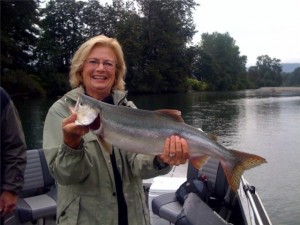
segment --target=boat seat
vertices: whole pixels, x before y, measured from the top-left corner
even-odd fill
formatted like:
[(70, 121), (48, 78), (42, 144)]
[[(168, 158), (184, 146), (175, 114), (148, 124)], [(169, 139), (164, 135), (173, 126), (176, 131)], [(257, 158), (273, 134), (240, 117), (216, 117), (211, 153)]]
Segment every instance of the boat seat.
[(200, 198), (194, 193), (189, 193), (182, 206), (179, 202), (178, 202), (174, 193), (168, 193), (158, 197), (155, 199), (155, 203), (152, 204), (152, 209), (154, 214), (159, 215), (160, 217), (165, 219), (173, 224), (178, 225), (223, 225), (228, 224), (216, 213)]
[(176, 195), (173, 193), (169, 193), (161, 195), (158, 197), (154, 198), (155, 200), (155, 205), (152, 201), (152, 209), (153, 213), (160, 216), (160, 217), (165, 219), (169, 221), (174, 224), (181, 220), (181, 216), (182, 206), (177, 200)]
[[(222, 168), (218, 160), (210, 158), (200, 171), (196, 169), (190, 164), (188, 165), (187, 180), (191, 180), (198, 177), (201, 175), (205, 175), (212, 186), (214, 199), (223, 199), (225, 204), (213, 204), (209, 205), (194, 193), (190, 193), (185, 200), (183, 205), (180, 204), (177, 199), (175, 193), (164, 194), (156, 197), (152, 201), (152, 209), (153, 213), (164, 219), (165, 219), (176, 225), (204, 224), (227, 224), (230, 214), (227, 205), (231, 204), (232, 200), (232, 192), (228, 186), (228, 184)], [(210, 220), (215, 222), (213, 223), (209, 223), (205, 218), (209, 215), (211, 215)], [(192, 203), (198, 206), (191, 206)]]
[(181, 221), (175, 225), (187, 225), (185, 224), (192, 225), (224, 225), (228, 223), (225, 221), (216, 213), (200, 198), (194, 193), (190, 193), (185, 200), (183, 206)]
[(48, 168), (45, 157), (43, 149), (36, 149), (32, 150), (27, 150), (27, 163), (24, 176), (24, 185), (21, 193), (20, 193), (18, 201), (16, 205), (15, 215), (21, 223), (25, 223), (30, 221), (33, 222), (45, 217), (55, 217), (56, 213), (56, 194), (55, 181), (51, 175)]

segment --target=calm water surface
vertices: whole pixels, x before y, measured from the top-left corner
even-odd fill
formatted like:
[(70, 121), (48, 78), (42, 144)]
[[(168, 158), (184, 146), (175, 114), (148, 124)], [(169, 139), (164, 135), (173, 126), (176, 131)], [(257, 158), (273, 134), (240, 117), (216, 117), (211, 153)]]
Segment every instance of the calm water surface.
[[(244, 91), (231, 93), (191, 93), (187, 94), (130, 96), (129, 99), (133, 100), (139, 108), (147, 109), (172, 108), (181, 110), (186, 123), (201, 128), (206, 132), (213, 133), (219, 137), (219, 142), (227, 147), (260, 155), (266, 158), (268, 163), (246, 172), (245, 177), (251, 184), (255, 185), (269, 214), (273, 224), (290, 225), (300, 224), (300, 171), (299, 167), (300, 153), (300, 93), (284, 93), (278, 94), (272, 93), (258, 94), (253, 91)], [(24, 99), (14, 99), (22, 120), (29, 149), (42, 147), (42, 135), (43, 123), (48, 109), (55, 100), (43, 99), (36, 100)]]

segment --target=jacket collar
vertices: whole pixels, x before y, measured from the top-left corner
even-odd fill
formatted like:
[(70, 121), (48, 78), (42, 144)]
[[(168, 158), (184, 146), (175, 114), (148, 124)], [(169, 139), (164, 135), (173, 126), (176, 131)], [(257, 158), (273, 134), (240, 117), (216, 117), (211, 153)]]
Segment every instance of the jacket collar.
[[(112, 91), (111, 95), (112, 93), (113, 100), (115, 105), (121, 105), (124, 101), (126, 102), (127, 93), (128, 93), (127, 91), (113, 90)], [(85, 94), (85, 91), (82, 85), (80, 85), (80, 86), (74, 89), (73, 89), (67, 93), (66, 94), (65, 96), (70, 99), (76, 102), (78, 97), (78, 94)]]

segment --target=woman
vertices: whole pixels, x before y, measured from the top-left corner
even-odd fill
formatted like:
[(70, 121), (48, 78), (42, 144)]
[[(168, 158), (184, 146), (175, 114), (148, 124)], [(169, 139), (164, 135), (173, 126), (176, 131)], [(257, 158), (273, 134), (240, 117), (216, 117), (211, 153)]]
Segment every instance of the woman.
[(120, 224), (139, 225), (150, 224), (148, 211), (142, 186), (142, 180), (167, 173), (171, 170), (171, 166), (185, 163), (188, 157), (188, 147), (185, 140), (175, 136), (166, 139), (163, 149), (164, 154), (157, 156), (152, 156), (127, 152), (113, 147), (112, 154), (110, 154), (102, 148), (97, 136), (89, 131), (89, 126), (75, 125), (76, 114), (70, 112), (69, 106), (75, 104), (78, 93), (83, 93), (97, 99), (111, 104), (135, 107), (133, 103), (126, 100), (126, 96), (124, 79), (126, 70), (122, 49), (117, 40), (101, 35), (92, 38), (80, 46), (72, 60), (70, 74), (70, 82), (73, 89), (56, 102), (50, 108), (45, 121), (43, 139), (43, 146), (50, 170), (57, 183), (58, 192), (57, 201), (57, 224), (115, 225)]

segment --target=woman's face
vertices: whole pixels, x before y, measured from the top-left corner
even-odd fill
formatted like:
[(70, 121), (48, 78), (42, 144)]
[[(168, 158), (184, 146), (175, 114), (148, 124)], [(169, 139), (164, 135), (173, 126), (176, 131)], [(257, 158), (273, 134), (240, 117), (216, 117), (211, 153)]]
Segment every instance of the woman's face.
[(83, 84), (85, 88), (86, 94), (99, 100), (102, 100), (110, 94), (112, 86), (113, 86), (116, 78), (116, 56), (112, 49), (108, 47), (104, 46), (95, 46), (85, 60), (82, 72), (83, 80)]

